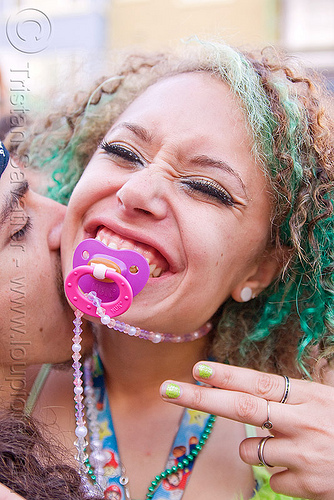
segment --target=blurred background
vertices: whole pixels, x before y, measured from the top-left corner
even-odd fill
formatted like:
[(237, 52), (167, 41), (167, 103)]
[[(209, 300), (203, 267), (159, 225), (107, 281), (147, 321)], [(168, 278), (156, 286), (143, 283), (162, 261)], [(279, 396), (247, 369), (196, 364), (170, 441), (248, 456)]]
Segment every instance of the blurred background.
[(69, 92), (88, 86), (98, 76), (105, 73), (112, 50), (134, 47), (146, 49), (159, 49), (170, 48), (193, 35), (203, 36), (218, 35), (233, 45), (259, 48), (269, 44), (282, 47), (302, 58), (310, 65), (320, 70), (328, 79), (328, 87), (334, 90), (334, 0), (0, 0), (0, 117), (21, 108), (21, 114), (36, 108), (42, 108), (52, 101), (56, 102), (60, 93), (64, 91)]

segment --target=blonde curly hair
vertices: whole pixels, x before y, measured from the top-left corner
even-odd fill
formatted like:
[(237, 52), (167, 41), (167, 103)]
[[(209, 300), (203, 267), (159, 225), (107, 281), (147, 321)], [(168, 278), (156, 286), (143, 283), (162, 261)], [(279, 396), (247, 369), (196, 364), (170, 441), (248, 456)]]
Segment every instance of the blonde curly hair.
[(51, 171), (54, 184), (50, 189), (50, 196), (66, 204), (84, 168), (108, 129), (127, 106), (145, 89), (160, 79), (184, 72), (209, 72), (228, 84), (239, 100), (245, 114), (248, 126), (253, 138), (253, 153), (270, 182), (273, 200), (271, 245), (288, 250), (286, 262), (278, 279), (250, 303), (237, 303), (231, 299), (222, 305), (213, 318), (215, 329), (211, 345), (211, 354), (218, 360), (274, 372), (295, 374), (296, 369), (308, 374), (313, 346), (317, 345), (319, 354), (333, 345), (334, 323), (333, 305), (334, 287), (333, 276), (334, 220), (333, 215), (334, 131), (333, 118), (329, 112), (333, 99), (327, 91), (321, 75), (302, 66), (297, 60), (270, 48), (258, 53), (251, 53), (233, 48), (223, 43), (197, 40), (194, 46), (188, 43), (182, 53), (172, 54), (131, 55), (115, 67), (109, 76), (101, 78), (91, 92), (79, 94), (67, 108), (50, 115), (37, 124), (17, 150), (21, 157), (28, 155), (30, 163), (35, 167)]

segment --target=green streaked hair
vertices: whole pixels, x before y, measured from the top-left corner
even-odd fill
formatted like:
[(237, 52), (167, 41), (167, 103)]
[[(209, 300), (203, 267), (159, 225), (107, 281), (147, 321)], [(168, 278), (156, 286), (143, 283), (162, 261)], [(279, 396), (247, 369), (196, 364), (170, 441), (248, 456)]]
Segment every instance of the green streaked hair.
[(82, 96), (69, 108), (52, 115), (38, 125), (18, 151), (20, 155), (28, 154), (31, 163), (52, 173), (54, 183), (49, 192), (53, 198), (66, 203), (85, 166), (110, 126), (131, 101), (147, 87), (160, 79), (184, 72), (205, 71), (226, 82), (243, 107), (249, 130), (253, 138), (253, 154), (266, 175), (271, 188), (272, 198), (272, 230), (270, 246), (274, 246), (286, 256), (281, 274), (275, 282), (252, 301), (242, 304), (229, 299), (215, 315), (216, 334), (213, 341), (212, 352), (217, 359), (269, 371), (294, 373), (296, 367), (308, 373), (310, 361), (317, 345), (316, 355), (333, 347), (334, 330), (333, 297), (334, 293), (333, 270), (334, 227), (333, 206), (333, 150), (334, 138), (333, 121), (326, 111), (329, 98), (320, 76), (300, 66), (298, 62), (272, 49), (267, 49), (258, 54), (237, 50), (223, 43), (196, 40), (195, 44), (186, 43), (183, 53), (171, 55), (162, 54), (130, 56), (116, 67), (111, 76), (100, 79), (93, 92)]

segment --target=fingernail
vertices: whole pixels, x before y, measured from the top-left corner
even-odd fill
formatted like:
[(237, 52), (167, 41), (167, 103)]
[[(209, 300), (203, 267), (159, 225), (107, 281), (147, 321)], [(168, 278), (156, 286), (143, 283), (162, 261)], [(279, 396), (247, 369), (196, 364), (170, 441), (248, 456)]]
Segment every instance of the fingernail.
[(175, 399), (179, 397), (181, 393), (181, 389), (177, 384), (173, 383), (168, 383), (164, 389), (163, 390), (165, 396), (171, 399)]
[(210, 378), (213, 373), (213, 371), (211, 367), (207, 365), (203, 364), (199, 364), (197, 367), (197, 371), (200, 378), (205, 379), (206, 379)]

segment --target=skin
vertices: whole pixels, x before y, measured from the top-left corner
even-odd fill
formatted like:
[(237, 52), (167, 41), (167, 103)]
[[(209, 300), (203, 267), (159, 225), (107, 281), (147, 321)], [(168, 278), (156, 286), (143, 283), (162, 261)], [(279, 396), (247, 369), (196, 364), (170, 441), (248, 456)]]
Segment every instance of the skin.
[[(113, 151), (98, 148), (72, 195), (62, 239), (62, 249), (65, 276), (70, 270), (72, 254), (78, 243), (89, 237), (95, 237), (99, 228), (104, 226), (118, 235), (126, 244), (129, 240), (139, 247), (146, 245), (156, 252), (167, 270), (158, 278), (150, 279), (142, 292), (136, 297), (130, 310), (122, 316), (123, 320), (144, 328), (182, 334), (197, 329), (209, 319), (221, 304), (231, 295), (240, 301), (240, 290), (251, 282), (254, 293), (259, 293), (270, 281), (275, 270), (270, 252), (266, 252), (270, 229), (270, 200), (265, 179), (250, 152), (251, 144), (241, 109), (232, 98), (226, 85), (206, 74), (186, 74), (170, 78), (153, 86), (131, 104), (106, 135), (105, 141)], [(202, 191), (204, 183), (221, 194), (214, 196)], [(200, 94), (200, 99), (193, 99), (193, 92)], [(123, 158), (132, 153), (133, 159)], [(198, 298), (198, 283), (201, 294)]]
[[(239, 104), (232, 99), (227, 87), (206, 75), (199, 74), (172, 78), (152, 87), (129, 108), (117, 122), (132, 123), (132, 131), (127, 127), (107, 132), (106, 140), (130, 149), (145, 160), (130, 161), (119, 154), (97, 150), (73, 196), (64, 233), (65, 273), (71, 269), (71, 255), (77, 244), (85, 238), (95, 236), (101, 224), (115, 231), (125, 245), (136, 243), (142, 252), (149, 245), (167, 265), (161, 278), (150, 281), (123, 319), (145, 328), (182, 333), (198, 327), (211, 316), (213, 309), (230, 295), (238, 301), (243, 287), (248, 286), (257, 294), (271, 281), (279, 266), (278, 257), (267, 247), (270, 224), (270, 199), (264, 179), (250, 152), (251, 144)], [(275, 437), (266, 444), (265, 457), (270, 464), (288, 466), (282, 455), (290, 461), (289, 473), (273, 474), (273, 489), (307, 498), (330, 500), (330, 460), (332, 436), (328, 425), (333, 411), (330, 404), (334, 399), (327, 389), (317, 385), (316, 409), (324, 408), (324, 419), (319, 421), (319, 415), (309, 403), (313, 385), (304, 381), (292, 380), (291, 394), (286, 405), (278, 404), (285, 388), (282, 377), (208, 363), (215, 371), (211, 378), (201, 379), (224, 390), (199, 388), (183, 383), (194, 381), (189, 374), (192, 363), (201, 360), (205, 349), (205, 339), (188, 344), (158, 346), (99, 327), (98, 338), (120, 451), (130, 482), (132, 497), (143, 498), (150, 480), (162, 469), (181, 415), (181, 409), (175, 405), (166, 405), (156, 397), (158, 384), (172, 375), (182, 390), (176, 404), (212, 411), (224, 417), (217, 420), (211, 437), (198, 459), (195, 472), (185, 492), (184, 500), (211, 498), (230, 499), (240, 492), (249, 499), (254, 484), (251, 470), (239, 460), (238, 447), (241, 440), (240, 456), (248, 464), (257, 464), (258, 437), (245, 440), (244, 426), (230, 419), (261, 425), (267, 417), (267, 399), (274, 402), (270, 405)], [(197, 177), (216, 181), (236, 197), (236, 204), (224, 206), (185, 181), (195, 173)], [(218, 175), (211, 163), (194, 167), (191, 155), (208, 155), (233, 165), (247, 190), (247, 200), (235, 191), (235, 175), (232, 181), (226, 169)], [(72, 405), (72, 392), (59, 394), (59, 380), (51, 376), (44, 392), (45, 405)], [(143, 126), (156, 135), (151, 143), (134, 131), (133, 124)], [(322, 443), (316, 469), (309, 443)], [(200, 282), (205, 303), (199, 303), (194, 295)], [(60, 386), (70, 388), (70, 377), (64, 377)], [(74, 425), (73, 418), (60, 428), (70, 430)], [(309, 451), (307, 468), (304, 461), (305, 441)], [(196, 368), (193, 377), (200, 379)], [(164, 398), (166, 384), (161, 389)], [(219, 469), (207, 464), (219, 464)], [(204, 493), (203, 480), (208, 486)]]
[[(11, 409), (20, 409), (27, 394), (28, 377), (26, 370), (27, 366), (45, 362), (60, 363), (68, 360), (70, 356), (71, 336), (69, 332), (72, 328), (73, 314), (63, 297), (61, 286), (62, 281), (60, 263), (60, 239), (61, 229), (66, 210), (64, 206), (37, 194), (28, 187), (27, 180), (29, 176), (14, 160), (10, 159), (9, 163), (0, 179), (0, 208), (3, 218), (0, 230), (1, 286), (0, 365), (0, 397), (4, 403), (16, 394), (18, 405)], [(90, 344), (87, 334), (86, 343)]]
[[(239, 302), (242, 288), (248, 285), (256, 295), (268, 285), (279, 269), (279, 257), (267, 246), (270, 227), (270, 197), (263, 175), (251, 155), (251, 144), (239, 103), (233, 100), (227, 87), (206, 74), (188, 74), (165, 80), (149, 89), (131, 105), (107, 134), (105, 139), (113, 147), (99, 148), (87, 168), (72, 197), (63, 236), (65, 275), (71, 268), (71, 256), (76, 245), (85, 238), (95, 237), (101, 225), (116, 233), (123, 247), (137, 246), (143, 254), (149, 247), (157, 260), (165, 266), (160, 278), (151, 278), (130, 309), (121, 319), (147, 329), (184, 333), (199, 326), (209, 318), (215, 308), (230, 295)], [(199, 377), (197, 367), (190, 377), (192, 363), (204, 358), (205, 339), (186, 344), (153, 344), (100, 327), (97, 332), (101, 357), (105, 367), (105, 379), (121, 456), (130, 480), (131, 495), (135, 498), (143, 498), (150, 480), (163, 469), (171, 440), (181, 416), (181, 405), (212, 411), (223, 417), (217, 419), (211, 436), (197, 460), (195, 470), (184, 494), (184, 500), (214, 498), (229, 499), (240, 493), (245, 499), (250, 497), (254, 483), (252, 471), (239, 457), (248, 464), (257, 464), (258, 438), (245, 439), (244, 421), (260, 426), (267, 418), (267, 399), (274, 402), (270, 405), (275, 437), (267, 443), (264, 451), (266, 460), (275, 465), (291, 466), (288, 473), (274, 473), (271, 483), (274, 490), (307, 498), (327, 500), (331, 498), (330, 483), (331, 437), (328, 423), (332, 414), (331, 403), (334, 399), (323, 386), (316, 386), (317, 405), (309, 404), (314, 385), (304, 381), (292, 380), (291, 396), (285, 405), (278, 404), (284, 391), (284, 378), (206, 362), (215, 369), (211, 377)], [(215, 195), (213, 199), (193, 184), (190, 190), (190, 180), (205, 179), (223, 186), (234, 199), (233, 204), (224, 204)], [(168, 406), (156, 396), (159, 383), (172, 377), (180, 387), (181, 395)], [(44, 393), (45, 403), (52, 402), (65, 407), (72, 404), (72, 392), (57, 394), (57, 381), (51, 377)], [(227, 162), (238, 176), (229, 176), (230, 170), (212, 168), (213, 162), (193, 162), (201, 155)], [(194, 378), (224, 389), (199, 388), (193, 385)], [(241, 178), (248, 194), (244, 200), (237, 179)], [(205, 302), (197, 301), (198, 282)], [(161, 394), (165, 400), (171, 402), (165, 395), (166, 383), (162, 383)], [(314, 467), (313, 456), (320, 451), (318, 466)], [(318, 408), (324, 409), (324, 419), (319, 421)], [(308, 450), (308, 467), (305, 467), (305, 442)], [(74, 426), (73, 419), (67, 425), (69, 435)], [(138, 126), (144, 127), (146, 134), (140, 133)], [(267, 431), (259, 430), (258, 436), (266, 435)], [(328, 457), (324, 464), (323, 449)]]
[[(157, 278), (150, 278), (147, 284), (121, 319), (142, 328), (183, 335), (200, 327), (231, 294), (238, 301), (242, 287), (251, 286), (255, 294), (267, 286), (277, 271), (277, 260), (268, 244), (270, 229), (270, 197), (264, 175), (251, 154), (251, 143), (240, 104), (232, 98), (228, 87), (207, 74), (186, 74), (167, 79), (151, 87), (130, 105), (105, 136), (106, 146), (98, 148), (74, 191), (69, 205), (62, 236), (62, 250), (64, 277), (71, 269), (72, 253), (79, 242), (89, 237), (95, 237), (102, 227), (129, 248), (134, 247), (143, 253), (150, 252), (165, 271)], [(130, 480), (131, 495), (135, 498), (143, 498), (153, 477), (164, 468), (172, 437), (182, 414), (181, 408), (165, 404), (159, 397), (158, 386), (172, 373), (182, 380), (192, 382), (191, 367), (204, 356), (206, 338), (189, 343), (156, 345), (98, 327), (97, 332), (100, 354), (105, 367), (106, 386), (111, 403), (120, 453)], [(221, 418), (215, 425), (212, 438), (201, 453), (194, 473), (184, 495), (184, 500), (214, 498), (218, 490), (227, 500), (240, 491), (246, 499), (250, 497), (254, 484), (251, 468), (242, 463), (238, 456), (238, 444), (246, 436), (243, 425)], [(201, 487), (204, 480), (210, 484), (204, 493)], [(50, 378), (48, 392), (56, 387)], [(219, 464), (219, 472), (210, 466), (213, 462)], [(224, 441), (224, 449), (216, 445)]]
[[(315, 369), (314, 378), (325, 383), (319, 383), (294, 379), (290, 379), (290, 390), (288, 398), (284, 405), (280, 403), (285, 390), (285, 383), (283, 377), (277, 375), (260, 373), (253, 370), (204, 361), (194, 365), (193, 374), (195, 379), (215, 387), (213, 388), (196, 386), (170, 380), (163, 383), (160, 390), (165, 401), (211, 413), (259, 427), (267, 418), (267, 400), (270, 400), (270, 417), (273, 427), (270, 432), (276, 439), (271, 439), (265, 444), (264, 455), (266, 462), (274, 466), (280, 466), (280, 469), (271, 469), (272, 475), (270, 483), (273, 490), (287, 495), (318, 500), (331, 500), (333, 496), (332, 475), (334, 431), (330, 423), (334, 409), (334, 388), (324, 384), (333, 384), (333, 371), (322, 364)], [(259, 439), (254, 437), (241, 442), (239, 451), (241, 459), (254, 466), (259, 463), (257, 452)], [(180, 396), (174, 400), (166, 397), (166, 389), (171, 382), (180, 387)]]
[(1, 500), (24, 500), (23, 497), (22, 497), (6, 487), (0, 484), (0, 490)]

